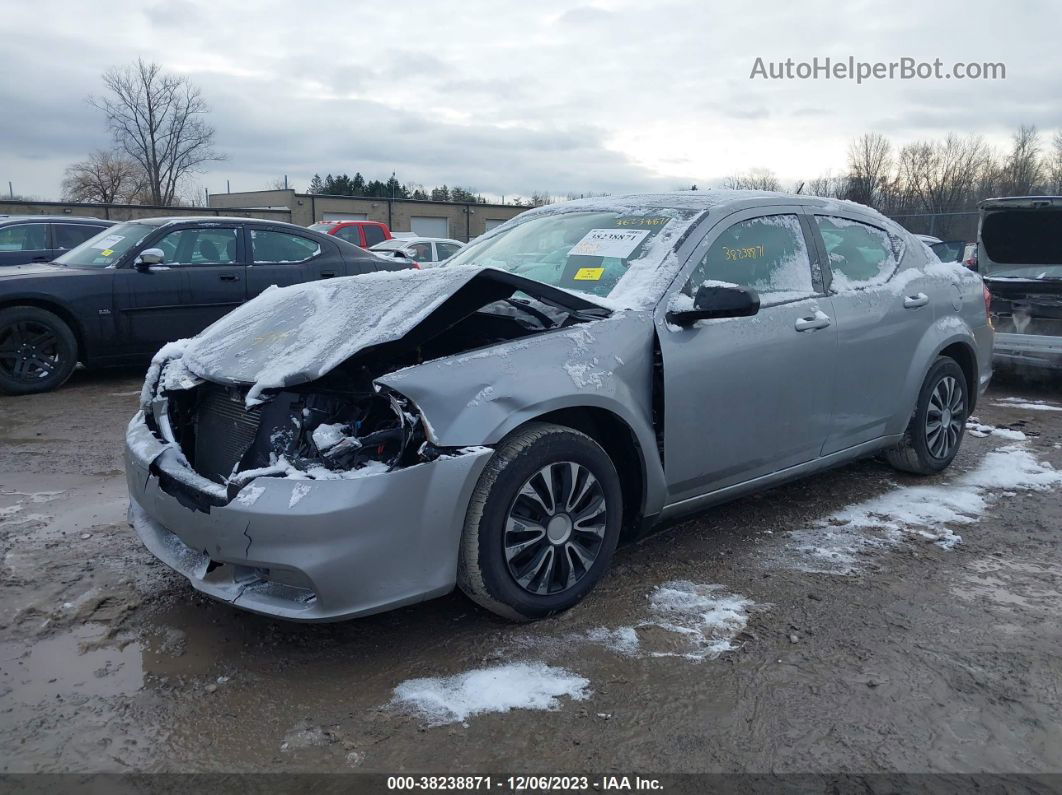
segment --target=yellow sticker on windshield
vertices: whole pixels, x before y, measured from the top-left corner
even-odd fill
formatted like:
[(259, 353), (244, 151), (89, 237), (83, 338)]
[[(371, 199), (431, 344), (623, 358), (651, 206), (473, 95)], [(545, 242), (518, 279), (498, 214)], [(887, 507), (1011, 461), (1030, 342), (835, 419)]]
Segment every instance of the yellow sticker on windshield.
[(574, 280), (596, 281), (601, 279), (605, 269), (602, 267), (593, 268), (589, 267), (585, 267), (579, 269), (574, 276)]
[(114, 253), (112, 249), (105, 249), (101, 251), (101, 255), (106, 257), (110, 256)]

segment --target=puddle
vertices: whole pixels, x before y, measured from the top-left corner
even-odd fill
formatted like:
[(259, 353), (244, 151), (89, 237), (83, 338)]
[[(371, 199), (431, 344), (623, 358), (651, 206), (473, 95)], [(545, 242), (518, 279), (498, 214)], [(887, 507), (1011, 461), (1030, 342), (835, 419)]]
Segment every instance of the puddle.
[(952, 592), (961, 599), (1015, 610), (1041, 612), (1053, 616), (1062, 595), (1062, 580), (1049, 564), (1023, 562), (1007, 558), (990, 557), (973, 561), (969, 567), (974, 571), (967, 575), (962, 583), (953, 587)]
[(140, 643), (131, 642), (121, 645), (98, 645), (106, 635), (107, 628), (100, 624), (82, 624), (63, 634), (36, 640), (32, 643), (0, 641), (0, 690), (10, 689), (9, 696), (27, 707), (62, 699), (81, 697), (109, 697), (130, 695), (140, 690), (145, 683)]

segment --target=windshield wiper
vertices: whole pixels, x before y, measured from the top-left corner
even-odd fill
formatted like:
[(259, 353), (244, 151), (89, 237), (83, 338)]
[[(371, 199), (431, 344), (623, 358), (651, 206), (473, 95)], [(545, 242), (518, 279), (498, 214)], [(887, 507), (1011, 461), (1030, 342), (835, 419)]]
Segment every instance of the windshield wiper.
[(552, 328), (557, 324), (549, 315), (534, 307), (528, 302), (523, 300), (511, 298), (507, 298), (502, 301), (530, 315), (539, 321), (546, 328)]

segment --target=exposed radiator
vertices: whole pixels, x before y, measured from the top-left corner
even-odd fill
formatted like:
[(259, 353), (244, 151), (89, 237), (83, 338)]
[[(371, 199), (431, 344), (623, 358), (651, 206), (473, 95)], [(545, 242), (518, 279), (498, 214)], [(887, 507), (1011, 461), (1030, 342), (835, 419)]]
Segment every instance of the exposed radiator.
[(261, 420), (261, 407), (247, 409), (241, 395), (236, 395), (222, 386), (208, 383), (200, 386), (201, 394), (197, 416), (194, 469), (201, 475), (217, 482), (224, 482), (253, 442)]

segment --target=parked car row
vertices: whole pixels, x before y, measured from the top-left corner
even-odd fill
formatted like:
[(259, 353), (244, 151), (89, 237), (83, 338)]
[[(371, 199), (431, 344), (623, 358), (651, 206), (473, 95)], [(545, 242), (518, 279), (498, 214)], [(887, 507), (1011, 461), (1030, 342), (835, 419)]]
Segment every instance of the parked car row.
[(290, 224), (252, 219), (207, 216), (144, 219), (112, 225), (51, 261), (0, 268), (0, 393), (23, 394), (52, 390), (66, 381), (79, 361), (89, 367), (146, 362), (164, 343), (195, 335), (236, 307), (270, 287), (409, 267), (406, 263), (385, 261), (342, 239)]
[(410, 267), (417, 268), (434, 267), (455, 254), (464, 244), (458, 240), (410, 235), (394, 237), (386, 224), (365, 220), (331, 220), (313, 224), (309, 228), (347, 240), (387, 259), (397, 260)]

